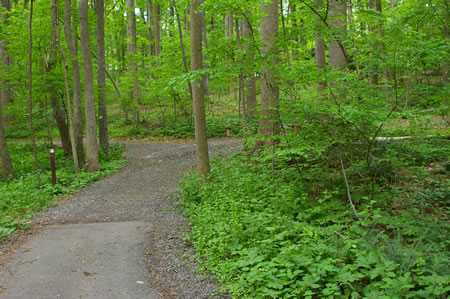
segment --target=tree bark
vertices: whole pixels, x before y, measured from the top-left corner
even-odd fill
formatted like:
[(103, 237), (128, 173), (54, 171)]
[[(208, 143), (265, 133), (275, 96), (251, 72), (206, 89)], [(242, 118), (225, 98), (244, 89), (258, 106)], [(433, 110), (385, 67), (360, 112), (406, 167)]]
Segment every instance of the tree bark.
[[(136, 123), (139, 123), (139, 114), (138, 91), (139, 86), (138, 83), (138, 65), (136, 59), (137, 50), (136, 33), (135, 5), (134, 0), (127, 0), (127, 15), (128, 19), (127, 24), (127, 50), (129, 57), (128, 68), (128, 72), (133, 75), (133, 88), (131, 93), (131, 97), (134, 105), (135, 106), (134, 117)], [(156, 44), (156, 37), (155, 42)]]
[[(0, 104), (0, 168), (2, 172), (2, 177), (6, 180), (9, 176), (10, 174), (14, 174), (14, 170), (11, 158), (10, 157), (7, 145), (6, 136), (4, 128), (3, 115), (3, 108), (2, 110), (3, 105), (1, 101)], [(0, 59), (2, 53), (0, 48)]]
[[(261, 23), (261, 40), (262, 46), (261, 50), (262, 62), (261, 99), (261, 109), (259, 123), (259, 133), (265, 138), (271, 137), (280, 133), (279, 113), (278, 109), (279, 93), (279, 89), (274, 72), (274, 66), (277, 65), (278, 61), (276, 45), (278, 30), (278, 0), (272, 0), (271, 3), (261, 5), (261, 11), (263, 15)], [(272, 144), (273, 142), (264, 141), (263, 144)]]
[[(3, 102), (3, 107), (5, 107), (9, 104), (11, 100), (13, 95), (12, 90), (9, 83), (7, 82), (0, 81), (0, 91), (1, 95), (0, 100), (1, 105)], [(0, 40), (0, 53), (1, 51), (0, 60), (0, 65), (4, 65), (6, 68), (2, 68), (1, 72), (6, 72), (6, 71), (12, 63), (12, 59), (8, 53), (7, 48), (6, 41)], [(9, 17), (9, 12), (12, 6), (11, 0), (0, 0), (0, 4), (5, 8), (6, 12), (3, 16), (0, 12), (0, 20), (6, 23)]]
[[(62, 47), (59, 36), (59, 31), (56, 0), (51, 0), (52, 20), (52, 27), (55, 32), (55, 39), (56, 43), (59, 47), (60, 52), (63, 60), (64, 66), (64, 75), (65, 83), (66, 99), (67, 107), (69, 122), (70, 135), (72, 156), (73, 156), (74, 168), (75, 172), (78, 173), (80, 169), (75, 142), (72, 109), (70, 99), (69, 74), (68, 76), (68, 65), (67, 60)], [(53, 20), (53, 15), (55, 17)]]
[[(232, 12), (228, 12), (226, 16), (225, 23), (225, 36), (226, 36), (230, 39), (230, 43), (233, 39), (234, 29), (233, 16)], [(236, 98), (236, 90), (234, 82), (235, 78), (234, 74), (230, 74), (230, 98)]]
[(84, 79), (85, 114), (86, 122), (87, 152), (86, 154), (87, 162), (86, 170), (89, 172), (94, 172), (99, 170), (99, 162), (98, 149), (96, 125), (96, 118), (94, 98), (94, 89), (92, 61), (90, 49), (89, 24), (88, 21), (88, 0), (80, 0), (79, 3), (80, 31), (80, 37), (83, 61)]
[(37, 171), (39, 168), (39, 164), (37, 152), (37, 148), (35, 139), (35, 135), (33, 123), (33, 96), (32, 89), (33, 91), (32, 70), (32, 55), (33, 43), (32, 32), (33, 10), (33, 2), (32, 0), (30, 5), (29, 28), (29, 66), (29, 92), (28, 113), (29, 127), (33, 152), (35, 168)]
[(333, 38), (330, 43), (329, 50), (329, 60), (331, 69), (336, 69), (345, 67), (348, 61), (347, 60), (345, 48), (343, 42), (345, 40), (346, 22), (346, 2), (343, 0), (329, 0), (329, 9), (330, 21), (329, 23), (335, 33)]
[(104, 0), (97, 0), (96, 3), (97, 25), (97, 88), (98, 104), (99, 126), (99, 140), (101, 149), (105, 152), (109, 152), (109, 138), (107, 122), (106, 88), (106, 80), (105, 57), (105, 49), (104, 26)]
[[(256, 76), (255, 78), (253, 67), (251, 67), (249, 73), (245, 76), (246, 78), (244, 83), (245, 85), (245, 99), (247, 110), (249, 116), (254, 117), (256, 112)], [(242, 31), (242, 36), (247, 39), (243, 43), (243, 48), (246, 54), (246, 59), (248, 64), (253, 65), (254, 57), (254, 48), (248, 40), (251, 35), (252, 35), (251, 24), (249, 24), (247, 19), (243, 19), (241, 23)]]
[(71, 26), (72, 19), (71, 12), (71, 0), (65, 0), (64, 30), (67, 44), (69, 50), (71, 63), (72, 63), (73, 87), (73, 117), (74, 137), (75, 145), (77, 153), (78, 160), (78, 164), (80, 168), (84, 166), (85, 162), (85, 158), (83, 144), (83, 125), (81, 99), (80, 69), (78, 58), (78, 52), (75, 41)]
[[(210, 169), (207, 138), (206, 123), (204, 100), (204, 88), (201, 79), (197, 79), (192, 85), (193, 97), (193, 104), (195, 127), (195, 135), (197, 159), (197, 166), (200, 177), (204, 179), (208, 176)], [(201, 34), (202, 14), (195, 12), (203, 0), (192, 0), (191, 5), (191, 71), (197, 71), (203, 69), (202, 54), (202, 38)]]
[[(66, 158), (72, 155), (71, 145), (71, 141), (68, 126), (66, 122), (66, 113), (63, 105), (61, 105), (57, 91), (53, 89), (50, 92), (50, 101), (52, 108), (54, 117), (60, 134), (61, 142)], [(45, 70), (48, 74), (54, 67), (56, 63), (57, 55), (57, 35), (56, 28), (58, 28), (54, 25), (58, 23), (56, 5), (54, 8), (52, 4), (51, 11), (51, 20), (52, 24), (51, 33), (51, 45), (50, 50), (49, 61), (46, 66)]]

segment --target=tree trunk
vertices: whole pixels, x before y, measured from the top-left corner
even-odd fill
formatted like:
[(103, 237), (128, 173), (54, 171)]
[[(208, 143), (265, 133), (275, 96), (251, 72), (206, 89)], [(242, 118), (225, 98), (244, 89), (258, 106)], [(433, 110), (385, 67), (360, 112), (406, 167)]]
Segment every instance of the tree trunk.
[(33, 9), (33, 2), (32, 0), (30, 6), (29, 29), (29, 85), (29, 94), (28, 111), (29, 127), (33, 152), (35, 168), (37, 171), (39, 168), (39, 163), (37, 154), (37, 150), (35, 138), (35, 134), (33, 124), (33, 97), (32, 89), (33, 91), (32, 70), (32, 54), (33, 44), (32, 31)]
[(99, 126), (99, 140), (101, 149), (105, 152), (109, 152), (109, 140), (107, 122), (106, 88), (106, 80), (105, 57), (105, 50), (104, 27), (104, 0), (97, 0), (96, 3), (97, 25), (97, 86), (98, 104)]
[[(6, 41), (0, 40), (0, 53), (1, 51), (0, 59), (0, 64), (5, 66), (0, 73), (1, 73), (9, 69), (9, 67), (12, 63), (12, 59), (8, 53), (7, 48)], [(2, 95), (0, 99), (0, 104), (3, 104), (3, 107), (5, 107), (9, 104), (11, 100), (13, 95), (11, 87), (9, 83), (7, 82), (0, 81), (0, 86)], [(9, 12), (12, 6), (11, 0), (0, 0), (1, 7), (2, 5), (6, 11), (6, 12), (3, 16), (0, 12), (0, 20), (2, 20), (6, 23), (9, 17)]]
[[(243, 61), (241, 57), (240, 56), (240, 60), (238, 62), (240, 66), (239, 75), (239, 99), (241, 108), (242, 118), (242, 126), (244, 138), (248, 135), (247, 114), (248, 114), (246, 106), (245, 95), (244, 73), (243, 72)], [(242, 51), (244, 50), (241, 39), (241, 31), (242, 25), (238, 24), (241, 23), (237, 18), (236, 21), (236, 38), (239, 50)]]
[[(134, 119), (136, 123), (139, 123), (139, 114), (138, 91), (138, 65), (136, 59), (137, 50), (136, 37), (136, 28), (135, 9), (135, 5), (134, 0), (127, 0), (127, 14), (128, 18), (127, 25), (127, 51), (129, 55), (128, 70), (133, 76), (133, 88), (131, 93), (131, 97), (134, 105), (135, 111)], [(156, 37), (155, 42), (156, 44)]]
[[(233, 39), (234, 29), (233, 16), (232, 12), (228, 12), (226, 16), (225, 23), (225, 36), (226, 36), (230, 39), (230, 43)], [(234, 82), (235, 78), (234, 74), (230, 74), (230, 98), (236, 98), (236, 90)]]
[[(278, 32), (278, 0), (272, 0), (272, 2), (266, 5), (264, 4), (261, 5), (261, 11), (263, 15), (261, 23), (261, 40), (262, 46), (261, 50), (262, 62), (261, 99), (261, 108), (259, 124), (259, 134), (266, 138), (280, 134), (280, 129), (278, 105), (279, 97), (279, 89), (274, 72), (274, 67), (278, 62), (276, 44), (277, 43), (276, 39)], [(263, 144), (270, 144), (274, 142), (263, 141)]]
[[(247, 75), (246, 73), (245, 88), (245, 93), (246, 101), (245, 99), (248, 115), (254, 117), (256, 112), (256, 78), (252, 67)], [(252, 35), (251, 24), (249, 24), (247, 19), (243, 19), (241, 23), (242, 31), (242, 36), (246, 38), (247, 40), (244, 44), (243, 47), (247, 55), (246, 60), (249, 65), (253, 65), (254, 57), (254, 49), (250, 42), (249, 43), (248, 38)]]
[[(3, 106), (1, 101), (0, 104), (0, 169), (2, 172), (2, 177), (6, 180), (9, 176), (10, 174), (14, 174), (14, 170), (7, 146), (7, 144), (5, 132), (3, 124), (3, 115), (2, 108)], [(3, 99), (2, 94), (3, 94), (3, 90), (1, 90), (0, 93), (0, 99), (4, 100)], [(1, 55), (2, 53), (0, 48), (0, 58), (2, 58)], [(1, 16), (0, 14), (0, 18), (1, 20)]]
[(69, 122), (70, 135), (71, 145), (71, 150), (73, 158), (75, 172), (78, 173), (80, 169), (79, 162), (77, 155), (76, 145), (74, 135), (74, 129), (73, 122), (72, 109), (70, 101), (70, 90), (69, 83), (68, 66), (65, 54), (64, 53), (61, 42), (60, 43), (58, 21), (56, 0), (51, 0), (52, 20), (52, 29), (55, 33), (55, 39), (56, 43), (59, 47), (60, 52), (63, 60), (64, 66), (64, 75), (65, 83), (66, 99), (67, 107)]
[(154, 10), (154, 33), (155, 51), (154, 49), (155, 56), (160, 56), (161, 52), (161, 8), (160, 3), (155, 3)]
[[(50, 90), (50, 102), (52, 107), (53, 113), (60, 135), (61, 141), (65, 156), (68, 157), (72, 156), (70, 133), (69, 135), (69, 129), (66, 122), (66, 113), (64, 107), (60, 102), (57, 90)], [(45, 71), (48, 73), (53, 69), (56, 63), (57, 55), (57, 35), (56, 28), (54, 24), (58, 22), (57, 17), (57, 10), (52, 5), (51, 12), (51, 20), (52, 24), (51, 33), (51, 42), (49, 62), (47, 63)]]
[(80, 31), (80, 37), (83, 61), (84, 79), (85, 114), (86, 122), (87, 152), (86, 154), (87, 162), (86, 170), (89, 172), (94, 172), (99, 170), (99, 162), (96, 126), (96, 118), (94, 98), (94, 89), (93, 74), (92, 61), (90, 49), (89, 24), (88, 21), (88, 0), (80, 0), (79, 3)]
[(83, 144), (83, 124), (81, 100), (80, 68), (78, 58), (78, 52), (75, 41), (71, 26), (71, 9), (71, 0), (65, 0), (64, 30), (67, 44), (69, 50), (71, 63), (72, 63), (73, 85), (73, 117), (74, 137), (75, 145), (77, 153), (78, 160), (78, 164), (80, 168), (84, 166), (85, 162), (85, 158)]
[(153, 15), (152, 0), (147, 0), (147, 33), (149, 42), (148, 47), (148, 54), (149, 56), (153, 56), (154, 54), (154, 41), (152, 28), (153, 20)]
[[(195, 137), (197, 157), (197, 164), (199, 175), (204, 179), (208, 176), (210, 169), (207, 138), (206, 123), (204, 100), (204, 93), (203, 84), (201, 84), (201, 79), (192, 84), (193, 98), (193, 105), (195, 125)], [(191, 5), (191, 71), (196, 71), (201, 70), (203, 66), (202, 57), (202, 38), (201, 34), (202, 14), (195, 12), (203, 0), (192, 0)]]
[[(321, 29), (324, 26), (322, 21), (319, 16), (315, 16), (315, 55), (316, 65), (319, 71), (324, 71), (326, 63), (325, 58), (325, 45), (323, 37), (322, 39)], [(323, 80), (319, 80), (317, 88), (317, 91), (321, 99), (326, 99), (324, 92), (327, 88), (326, 84)], [(323, 4), (322, 0), (315, 0), (315, 5), (318, 12), (320, 12)]]
[[(179, 13), (177, 9), (175, 0), (172, 0), (172, 4), (176, 15), (176, 20), (177, 20), (179, 36), (180, 46), (181, 53), (183, 62), (184, 70), (186, 74), (189, 73), (186, 55), (184, 46), (182, 30), (181, 24), (180, 17)], [(192, 89), (192, 85), (190, 81), (188, 79), (188, 88), (190, 92), (191, 100), (193, 101)]]
[(333, 38), (330, 43), (329, 50), (329, 57), (330, 65), (331, 69), (345, 68), (347, 61), (346, 53), (343, 41), (345, 40), (346, 20), (346, 2), (343, 0), (329, 0), (329, 9), (330, 19), (329, 23), (335, 33), (334, 32)]

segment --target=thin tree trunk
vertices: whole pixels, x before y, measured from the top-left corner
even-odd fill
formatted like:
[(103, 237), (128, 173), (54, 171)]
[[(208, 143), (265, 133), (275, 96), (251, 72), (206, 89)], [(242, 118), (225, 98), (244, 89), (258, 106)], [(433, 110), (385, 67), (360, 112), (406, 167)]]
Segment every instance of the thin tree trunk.
[[(272, 0), (272, 2), (266, 5), (264, 4), (261, 5), (261, 11), (263, 15), (261, 23), (261, 39), (262, 47), (261, 51), (262, 59), (261, 101), (261, 110), (259, 124), (259, 134), (266, 138), (271, 137), (280, 133), (279, 113), (278, 109), (279, 93), (279, 89), (274, 72), (274, 67), (278, 62), (276, 44), (276, 39), (278, 32), (278, 0)], [(271, 142), (264, 141), (264, 144), (271, 144)]]
[(65, 83), (66, 99), (67, 107), (69, 122), (69, 126), (71, 142), (71, 148), (73, 157), (74, 167), (75, 172), (78, 173), (80, 169), (79, 162), (77, 155), (73, 122), (72, 109), (70, 99), (69, 74), (68, 76), (68, 65), (67, 60), (62, 47), (59, 36), (59, 31), (58, 24), (56, 0), (51, 0), (52, 17), (54, 13), (56, 17), (52, 24), (54, 28), (56, 41), (59, 47), (60, 52), (63, 60), (64, 66), (64, 75)]
[[(242, 127), (245, 138), (248, 134), (247, 115), (248, 114), (246, 106), (245, 95), (244, 75), (243, 70), (243, 62), (241, 58), (239, 61), (240, 66), (239, 77), (239, 97), (241, 109), (242, 117)], [(239, 28), (243, 27), (239, 25), (239, 21), (236, 17), (236, 38), (239, 50), (244, 52), (244, 49), (241, 40), (241, 29)]]
[(84, 78), (85, 76), (84, 85), (85, 109), (86, 126), (87, 148), (87, 152), (86, 156), (87, 160), (87, 165), (86, 170), (89, 172), (94, 172), (99, 170), (99, 162), (98, 149), (96, 125), (96, 118), (94, 98), (94, 89), (92, 61), (90, 47), (88, 12), (88, 0), (80, 0), (79, 3), (80, 29), (80, 34), (83, 62)]
[[(65, 156), (69, 158), (72, 154), (71, 147), (71, 141), (69, 131), (66, 121), (66, 113), (63, 105), (61, 105), (57, 91), (58, 90), (50, 90), (50, 101), (52, 108), (54, 117), (60, 134), (61, 142), (64, 152)], [(49, 61), (46, 66), (45, 70), (48, 74), (54, 67), (56, 63), (57, 55), (57, 35), (56, 28), (54, 24), (58, 22), (56, 8), (54, 9), (52, 5), (51, 10), (51, 19), (52, 23), (51, 34), (51, 45)]]
[[(246, 93), (245, 91), (247, 111), (249, 116), (254, 117), (256, 112), (256, 79), (253, 68), (251, 68), (250, 73), (246, 75), (245, 85)], [(242, 22), (242, 36), (248, 40), (244, 43), (244, 49), (247, 56), (247, 62), (249, 65), (253, 65), (254, 55), (254, 49), (250, 42), (249, 43), (248, 38), (252, 35), (251, 24), (249, 24), (246, 17)]]
[(80, 72), (80, 68), (78, 58), (78, 52), (71, 26), (71, 9), (71, 0), (65, 0), (64, 29), (66, 40), (70, 55), (70, 59), (72, 64), (73, 86), (73, 132), (78, 161), (78, 164), (80, 168), (84, 166), (85, 162), (85, 158), (83, 144), (83, 121), (82, 116), (81, 95)]
[[(3, 103), (3, 107), (5, 107), (9, 104), (11, 100), (13, 95), (11, 87), (9, 83), (7, 82), (0, 81), (0, 91), (2, 95), (0, 99), (0, 104)], [(0, 49), (1, 53), (0, 58), (1, 59), (0, 64), (5, 66), (5, 68), (1, 70), (1, 72), (6, 71), (12, 63), (12, 59), (7, 50), (7, 46), (5, 41), (0, 40)], [(7, 24), (9, 16), (10, 9), (11, 11), (12, 4), (10, 0), (0, 0), (1, 7), (2, 5), (6, 11), (6, 12), (3, 16), (0, 12), (0, 19)]]
[[(3, 114), (2, 109), (3, 105), (0, 101), (0, 169), (2, 172), (2, 177), (6, 180), (9, 176), (10, 174), (14, 174), (14, 170), (11, 158), (10, 157), (7, 145), (5, 130), (4, 129)], [(0, 48), (0, 57), (2, 53)], [(4, 92), (2, 91), (1, 90), (0, 95)]]
[[(234, 29), (233, 17), (233, 13), (232, 12), (228, 12), (226, 16), (225, 23), (225, 35), (230, 39), (230, 43), (233, 39)], [(230, 74), (230, 98), (234, 99), (235, 97), (236, 99), (236, 94), (235, 81), (234, 83), (235, 78), (234, 74)]]
[[(136, 123), (139, 123), (139, 114), (138, 91), (138, 65), (136, 59), (137, 50), (136, 35), (135, 5), (134, 0), (127, 0), (127, 15), (128, 19), (127, 24), (127, 51), (129, 55), (128, 70), (133, 76), (133, 88), (131, 94), (135, 110), (134, 118)], [(155, 41), (156, 44), (156, 38)]]
[(101, 149), (105, 152), (109, 152), (109, 141), (107, 121), (106, 89), (106, 79), (105, 56), (104, 22), (104, 0), (97, 0), (96, 3), (97, 25), (97, 87), (98, 103), (99, 125), (99, 140)]
[(161, 52), (161, 8), (160, 3), (158, 3), (158, 0), (156, 0), (157, 3), (155, 3), (154, 10), (154, 31), (155, 51), (154, 49), (155, 56), (160, 56)]
[[(195, 137), (197, 157), (197, 165), (199, 174), (204, 180), (209, 175), (210, 169), (207, 138), (206, 123), (204, 100), (204, 91), (202, 81), (198, 81), (192, 85), (193, 97), (193, 104), (195, 127)], [(192, 0), (191, 5), (191, 71), (197, 71), (203, 69), (202, 54), (202, 38), (201, 34), (202, 14), (195, 12), (203, 0)]]
[(154, 54), (154, 41), (152, 27), (153, 21), (152, 0), (147, 0), (147, 33), (149, 42), (148, 49), (148, 54), (149, 56), (153, 56)]
[[(182, 29), (181, 24), (180, 17), (179, 13), (177, 9), (175, 0), (172, 0), (172, 4), (175, 11), (178, 28), (179, 35), (180, 47), (183, 63), (185, 73), (187, 74), (189, 72), (188, 67), (185, 51), (183, 39)], [(190, 93), (191, 99), (193, 102), (193, 98), (192, 85), (190, 81), (188, 81), (188, 86)]]
[(33, 45), (32, 30), (33, 8), (33, 2), (32, 0), (30, 5), (29, 28), (29, 104), (28, 108), (29, 118), (29, 127), (33, 152), (35, 168), (37, 171), (39, 168), (39, 163), (37, 154), (37, 150), (35, 138), (35, 134), (33, 124), (33, 100), (32, 95), (33, 97), (32, 91), (33, 87), (32, 76), (32, 53)]
[[(326, 65), (325, 56), (325, 45), (324, 40), (321, 33), (321, 28), (323, 28), (323, 23), (319, 16), (315, 16), (315, 55), (316, 65), (319, 71), (323, 71)], [(327, 88), (326, 84), (323, 80), (319, 80), (317, 88), (317, 91), (321, 99), (326, 99), (324, 92)], [(322, 0), (315, 0), (316, 9), (320, 12), (323, 3)]]

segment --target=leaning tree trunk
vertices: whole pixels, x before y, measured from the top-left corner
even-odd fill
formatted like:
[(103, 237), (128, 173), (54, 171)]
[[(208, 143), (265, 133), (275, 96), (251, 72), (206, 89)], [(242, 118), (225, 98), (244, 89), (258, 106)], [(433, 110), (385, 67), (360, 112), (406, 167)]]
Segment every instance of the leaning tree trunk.
[[(199, 175), (204, 179), (208, 176), (210, 169), (207, 138), (205, 109), (204, 102), (204, 88), (201, 79), (197, 79), (197, 82), (192, 83), (194, 116), (195, 124), (195, 136), (197, 159), (197, 164)], [(202, 13), (196, 11), (201, 4), (203, 0), (192, 0), (191, 5), (191, 71), (197, 71), (203, 69), (202, 54), (202, 36), (201, 32), (202, 18)]]
[[(66, 112), (63, 105), (59, 100), (58, 92), (53, 88), (50, 92), (50, 101), (52, 108), (54, 117), (57, 125), (61, 140), (61, 143), (66, 157), (70, 157), (72, 155), (70, 134), (68, 126), (66, 122)], [(52, 3), (51, 12), (51, 20), (52, 24), (51, 33), (51, 38), (50, 57), (45, 70), (47, 73), (51, 72), (56, 64), (57, 60), (57, 26), (54, 25), (58, 23), (57, 15), (56, 4), (54, 8)]]
[(86, 170), (89, 172), (94, 172), (99, 170), (99, 161), (96, 128), (96, 117), (94, 99), (94, 93), (93, 74), (92, 61), (90, 49), (89, 27), (88, 18), (88, 0), (80, 0), (79, 3), (80, 29), (80, 37), (83, 61), (84, 76), (85, 78), (84, 83), (85, 110), (86, 126), (87, 148), (87, 152), (86, 156), (87, 160), (87, 166)]
[[(259, 123), (259, 133), (266, 139), (279, 134), (280, 132), (280, 127), (278, 106), (279, 96), (279, 89), (274, 72), (274, 67), (278, 62), (276, 44), (276, 39), (278, 32), (278, 0), (272, 0), (271, 3), (261, 5), (261, 11), (263, 14), (261, 25), (261, 37), (262, 47), (261, 51), (262, 59), (261, 101), (261, 109)], [(265, 141), (261, 144), (270, 144), (274, 142)]]
[(73, 119), (74, 137), (75, 145), (77, 153), (78, 160), (78, 164), (81, 169), (85, 163), (85, 158), (83, 144), (83, 124), (81, 100), (80, 68), (78, 58), (78, 52), (71, 26), (71, 9), (71, 0), (65, 0), (64, 28), (65, 36), (70, 55), (70, 59), (72, 64), (73, 84)]
[(101, 149), (105, 152), (109, 152), (109, 142), (107, 122), (106, 88), (105, 52), (104, 25), (104, 0), (96, 0), (97, 26), (97, 88), (98, 103), (99, 125), (99, 137), (100, 145)]

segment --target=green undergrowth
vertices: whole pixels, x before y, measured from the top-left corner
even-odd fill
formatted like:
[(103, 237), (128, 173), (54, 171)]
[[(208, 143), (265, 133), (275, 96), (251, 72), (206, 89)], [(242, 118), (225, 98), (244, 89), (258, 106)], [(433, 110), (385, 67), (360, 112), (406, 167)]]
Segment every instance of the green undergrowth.
[(27, 228), (26, 222), (32, 218), (34, 213), (55, 204), (55, 199), (62, 196), (72, 194), (83, 187), (103, 177), (116, 172), (125, 165), (126, 160), (122, 155), (125, 147), (121, 144), (112, 144), (110, 153), (106, 154), (100, 153), (100, 172), (88, 173), (84, 171), (77, 174), (74, 172), (72, 160), (65, 157), (62, 149), (56, 148), (55, 153), (57, 183), (54, 187), (51, 183), (51, 177), (49, 155), (48, 147), (41, 143), (38, 144), (38, 154), (40, 165), (40, 171), (34, 170), (34, 162), (31, 144), (10, 142), (8, 146), (14, 165), (16, 172), (15, 176), (7, 181), (0, 181), (0, 241), (18, 229)]
[[(179, 138), (195, 138), (195, 130), (193, 120), (184, 120), (175, 122), (159, 123), (150, 123), (143, 121), (138, 124), (117, 119), (116, 121), (112, 121), (109, 131), (113, 138), (142, 137), (147, 137), (162, 138), (166, 137)], [(232, 136), (242, 136), (242, 126), (240, 117), (238, 116), (228, 115), (230, 116), (221, 116), (207, 117), (207, 133), (209, 138), (217, 138), (226, 136), (226, 128), (230, 128)], [(256, 122), (250, 122), (250, 127), (256, 131)]]
[[(192, 240), (206, 270), (211, 271), (235, 298), (445, 298), (450, 288), (448, 221), (449, 203), (448, 164), (434, 173), (426, 171), (432, 161), (442, 162), (448, 159), (448, 140), (419, 142), (396, 142), (377, 146), (376, 151), (389, 152), (391, 167), (400, 167), (403, 174), (397, 176), (394, 183), (390, 180), (378, 182), (375, 197), (371, 199), (364, 192), (365, 184), (352, 183), (351, 188), (354, 202), (361, 220), (356, 219), (347, 199), (345, 185), (342, 178), (330, 182), (330, 177), (340, 176), (339, 168), (317, 169), (306, 163), (296, 167), (284, 159), (269, 160), (240, 153), (225, 160), (213, 161), (209, 182), (202, 184), (194, 173), (184, 178), (180, 192), (181, 202), (192, 224), (192, 231), (188, 239)], [(350, 180), (357, 167), (347, 169)]]

